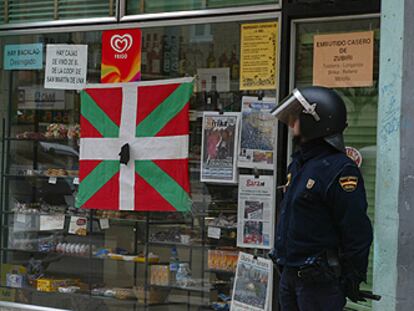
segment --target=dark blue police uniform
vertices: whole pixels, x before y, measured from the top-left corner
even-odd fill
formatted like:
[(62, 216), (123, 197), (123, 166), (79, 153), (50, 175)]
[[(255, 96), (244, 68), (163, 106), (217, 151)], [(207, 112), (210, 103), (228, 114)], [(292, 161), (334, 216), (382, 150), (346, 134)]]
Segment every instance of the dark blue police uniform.
[(310, 282), (303, 280), (299, 272), (303, 267), (311, 266), (324, 257), (327, 252), (338, 253), (342, 264), (342, 277), (347, 277), (347, 274), (359, 277), (361, 281), (365, 279), (367, 269), (369, 252), (372, 241), (372, 226), (366, 213), (367, 207), (366, 195), (362, 176), (356, 164), (343, 153), (338, 151), (320, 139), (303, 144), (300, 150), (293, 155), (293, 160), (288, 169), (288, 183), (282, 204), (275, 243), (274, 257), (282, 272), (280, 284), (279, 298), (282, 311), (333, 311), (342, 310), (345, 304), (345, 294), (339, 278), (319, 279)]

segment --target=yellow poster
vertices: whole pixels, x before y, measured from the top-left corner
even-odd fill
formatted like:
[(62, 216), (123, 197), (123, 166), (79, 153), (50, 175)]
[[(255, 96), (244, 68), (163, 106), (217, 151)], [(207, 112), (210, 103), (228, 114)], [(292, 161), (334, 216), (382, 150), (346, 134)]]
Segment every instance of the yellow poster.
[(241, 45), (240, 68), (240, 90), (257, 90), (276, 89), (277, 85), (277, 74), (278, 70), (277, 66), (278, 42), (278, 22), (267, 22), (263, 23), (241, 24)]
[(329, 87), (368, 87), (373, 85), (374, 46), (374, 31), (367, 31), (365, 32), (358, 32), (333, 34), (317, 35), (314, 36), (313, 80), (314, 85)]

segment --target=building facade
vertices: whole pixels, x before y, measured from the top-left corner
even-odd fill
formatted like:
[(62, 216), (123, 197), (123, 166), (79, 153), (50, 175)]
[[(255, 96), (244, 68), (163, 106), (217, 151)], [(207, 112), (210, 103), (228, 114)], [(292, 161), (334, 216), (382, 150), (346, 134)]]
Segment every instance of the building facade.
[[(294, 88), (312, 85), (315, 80), (315, 36), (352, 34), (368, 32), (373, 34), (372, 81), (365, 86), (341, 87), (335, 88), (346, 102), (349, 122), (345, 135), (346, 144), (358, 151), (367, 190), (370, 217), (373, 222), (377, 221), (376, 200), (377, 164), (381, 162), (377, 154), (378, 113), (380, 38), (380, 1), (270, 0), (170, 0), (44, 1), (16, 1), (6, 0), (0, 3), (0, 39), (2, 59), (0, 86), (2, 132), (1, 297), (1, 301), (68, 310), (210, 310), (231, 296), (237, 252), (241, 250), (265, 257), (268, 250), (236, 248), (238, 185), (200, 183), (202, 112), (217, 109), (208, 105), (205, 95), (212, 91), (211, 74), (201, 78), (210, 70), (217, 76), (224, 67), (226, 74), (216, 82), (221, 110), (240, 113), (242, 98), (248, 96), (282, 99)], [(87, 83), (99, 83), (101, 75), (101, 55), (103, 30), (139, 28), (142, 33), (142, 81), (196, 76), (195, 91), (190, 104), (190, 169), (193, 213), (170, 213), (86, 212), (74, 209), (74, 198), (77, 192), (78, 146), (73, 139), (67, 140), (66, 132), (77, 128), (80, 121), (80, 97), (77, 91), (52, 91), (44, 89), (46, 46), (53, 44), (76, 44), (88, 46)], [(260, 88), (242, 89), (239, 81), (242, 74), (243, 25), (262, 25), (268, 23), (276, 23), (273, 33), (275, 39), (274, 66), (275, 88), (264, 90)], [(24, 45), (41, 43), (43, 59), (41, 69), (6, 68), (6, 48), (15, 45)], [(260, 170), (258, 174), (273, 176), (275, 184), (285, 184), (286, 168), (292, 148), (287, 128), (279, 124), (273, 170)], [(162, 271), (175, 260), (189, 264), (194, 285), (186, 288), (171, 285), (168, 279), (171, 275)], [(64, 227), (60, 229), (40, 230), (40, 216), (64, 215)], [(86, 236), (71, 235), (71, 223), (78, 217), (87, 219)], [(373, 276), (375, 257), (372, 251), (366, 289), (381, 288), (375, 284)], [(348, 303), (349, 310), (372, 310), (371, 301), (358, 304)], [(277, 276), (275, 272), (271, 310), (277, 310)], [(219, 238), (212, 237), (209, 227), (220, 228)], [(122, 260), (122, 255), (142, 258), (141, 262)], [(240, 169), (241, 174), (257, 174), (255, 169)], [(99, 250), (110, 252), (114, 256), (98, 257)], [(44, 288), (37, 284), (33, 276), (44, 280)], [(46, 134), (62, 140), (49, 142)], [(276, 192), (276, 210), (282, 193)], [(376, 247), (380, 248), (381, 239), (375, 239)], [(80, 288), (72, 294), (70, 285)], [(36, 103), (49, 104), (40, 109)], [(386, 310), (378, 303), (378, 310)]]

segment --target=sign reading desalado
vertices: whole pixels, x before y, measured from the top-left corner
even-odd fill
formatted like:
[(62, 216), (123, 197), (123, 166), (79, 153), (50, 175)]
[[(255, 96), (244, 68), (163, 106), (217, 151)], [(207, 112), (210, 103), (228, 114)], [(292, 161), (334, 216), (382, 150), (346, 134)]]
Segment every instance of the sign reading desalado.
[(5, 45), (4, 50), (4, 70), (37, 70), (43, 68), (43, 43), (36, 43), (34, 44), (21, 44)]
[(365, 32), (359, 32), (319, 35), (314, 36), (313, 80), (313, 84), (322, 86), (339, 88), (342, 87), (368, 87), (373, 85), (374, 46), (374, 31), (367, 31)]

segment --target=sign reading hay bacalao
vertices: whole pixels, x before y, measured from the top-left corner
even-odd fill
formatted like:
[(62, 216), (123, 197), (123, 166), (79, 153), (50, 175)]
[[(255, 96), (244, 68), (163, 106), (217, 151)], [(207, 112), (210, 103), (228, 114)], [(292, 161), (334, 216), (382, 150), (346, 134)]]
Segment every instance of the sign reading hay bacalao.
[(368, 31), (366, 32), (358, 32), (334, 34), (318, 35), (314, 36), (313, 82), (314, 85), (329, 87), (368, 87), (373, 85), (374, 46), (374, 31)]
[(76, 206), (92, 209), (134, 211), (187, 211), (191, 207), (188, 168), (189, 126), (189, 101), (193, 91), (193, 78), (145, 82), (133, 82), (122, 84), (101, 84), (89, 85), (81, 93), (80, 182)]
[(45, 79), (45, 88), (49, 88), (69, 90), (80, 90), (84, 88), (86, 83), (87, 69), (87, 45), (47, 45)]

